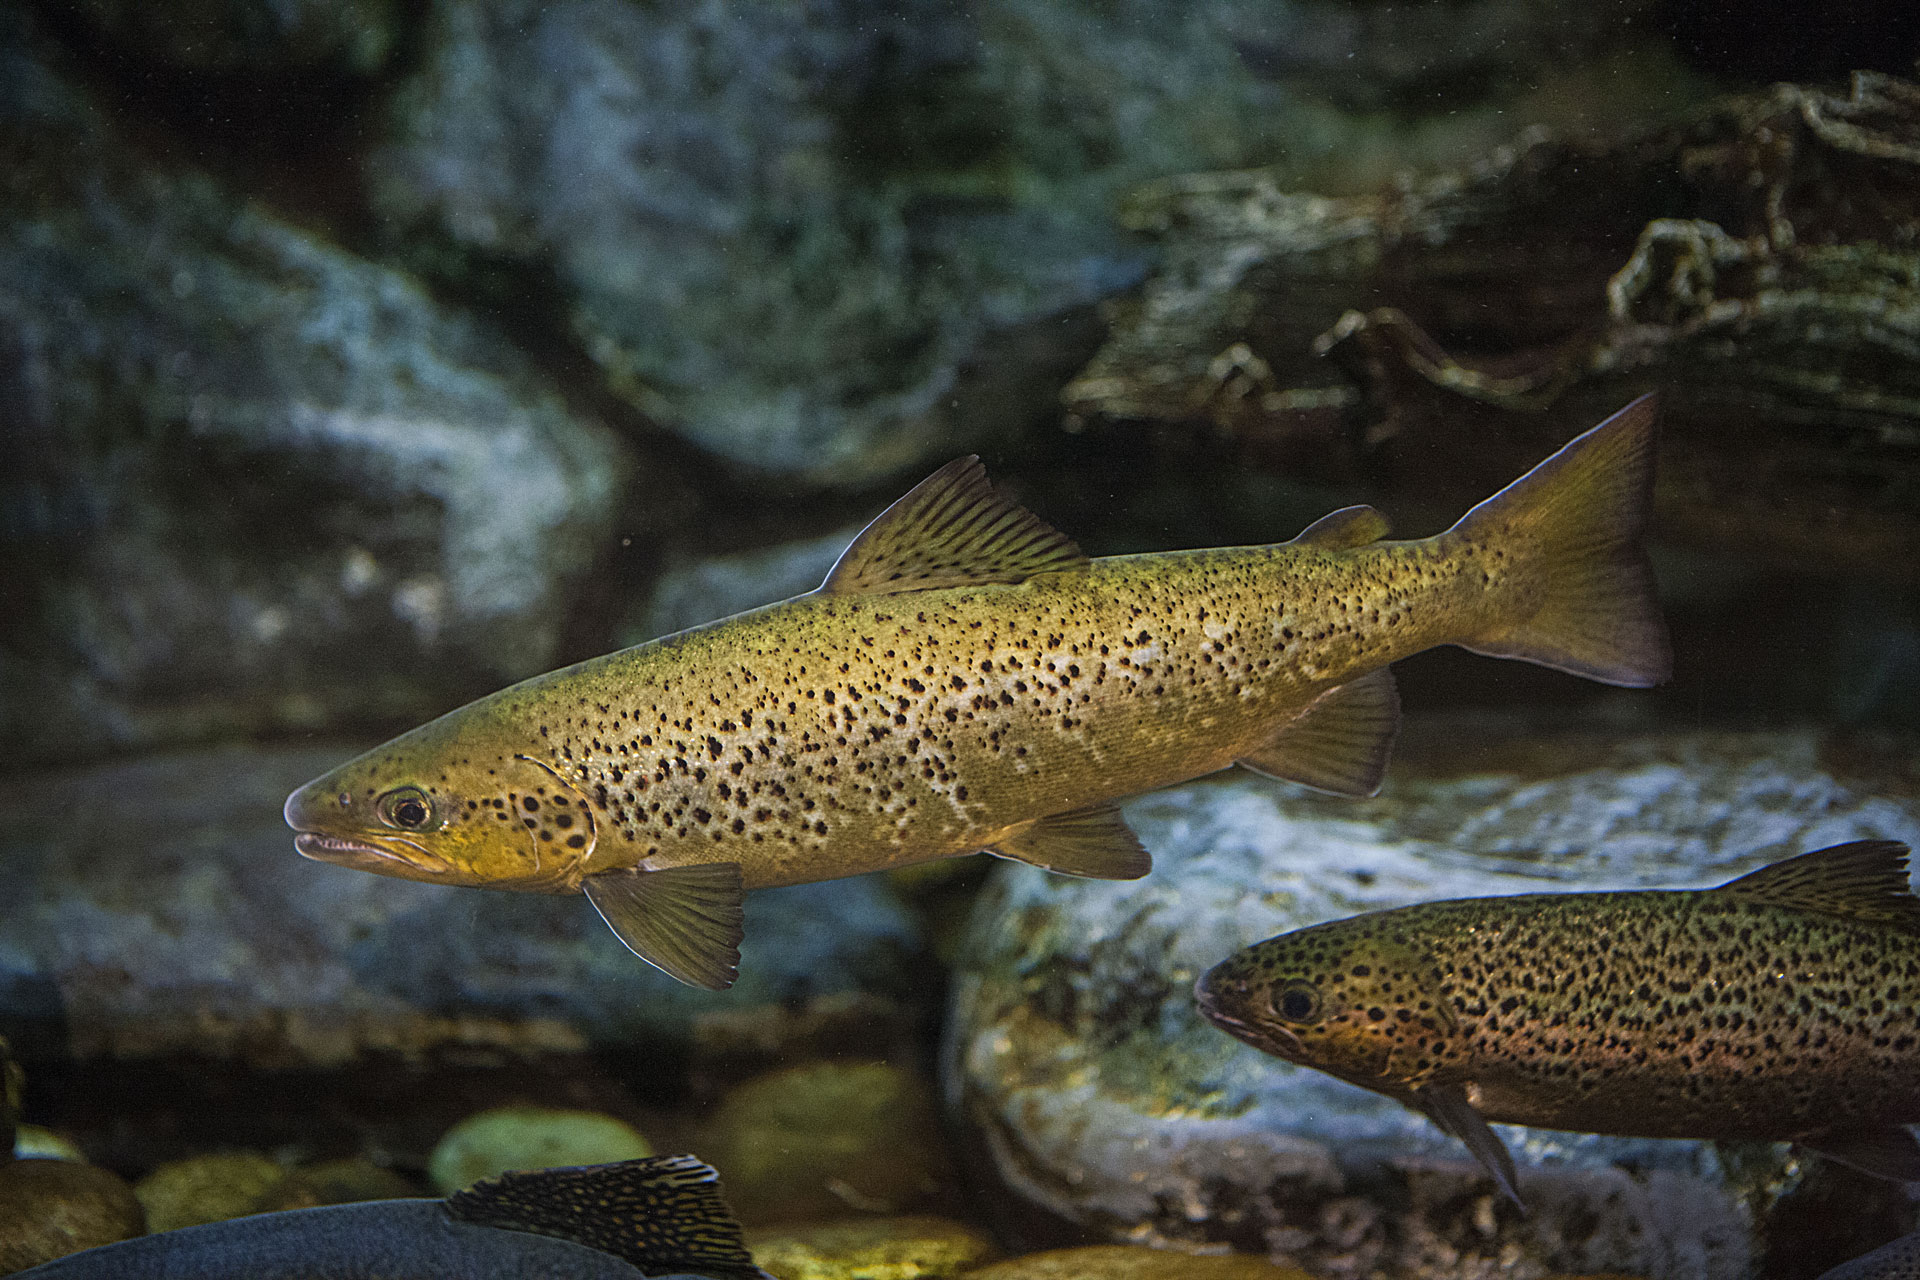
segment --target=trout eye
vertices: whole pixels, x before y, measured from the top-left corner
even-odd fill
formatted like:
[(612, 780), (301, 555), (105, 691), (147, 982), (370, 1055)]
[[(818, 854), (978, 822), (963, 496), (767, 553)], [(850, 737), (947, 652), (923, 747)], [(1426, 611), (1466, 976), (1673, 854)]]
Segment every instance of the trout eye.
[(1273, 1012), (1283, 1021), (1299, 1023), (1308, 1023), (1317, 1019), (1321, 1011), (1321, 998), (1316, 987), (1303, 981), (1294, 981), (1285, 985), (1272, 999)]
[(433, 822), (434, 812), (430, 799), (418, 787), (404, 786), (383, 794), (376, 803), (376, 811), (384, 824), (403, 830), (420, 832)]

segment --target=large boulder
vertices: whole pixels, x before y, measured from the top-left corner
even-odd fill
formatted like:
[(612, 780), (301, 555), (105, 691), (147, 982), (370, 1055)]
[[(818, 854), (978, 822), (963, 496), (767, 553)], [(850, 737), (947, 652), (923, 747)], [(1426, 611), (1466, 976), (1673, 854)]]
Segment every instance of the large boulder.
[(1615, 1271), (1667, 1280), (1747, 1277), (1765, 1251), (1769, 1210), (1800, 1176), (1781, 1147), (1622, 1139), (1506, 1127), (1532, 1214), (1503, 1205), (1462, 1148), (1421, 1117), (1377, 1095), (1258, 1053), (1202, 1021), (1190, 996), (1195, 977), (1242, 946), (1291, 929), (1372, 909), (1441, 898), (1563, 889), (1709, 886), (1779, 857), (1859, 837), (1920, 840), (1920, 798), (1898, 764), (1854, 758), (1810, 733), (1651, 736), (1527, 735), (1449, 724), (1403, 752), (1380, 799), (1349, 802), (1238, 774), (1138, 798), (1125, 811), (1157, 864), (1139, 885), (1068, 880), (1014, 865), (999, 869), (978, 905), (956, 977), (946, 1065), (948, 1103), (1002, 1180), (1027, 1203), (1110, 1238), (1276, 1250), (1332, 1272), (1465, 1278), (1498, 1261), (1504, 1274)]
[[(1352, 116), (1294, 85), (1275, 53), (1304, 58), (1345, 86), (1362, 79), (1381, 96), (1456, 106), (1484, 91), (1486, 78), (1551, 47), (1587, 55), (1614, 42), (1642, 0), (1609, 0), (1572, 15), (1510, 0), (1481, 0), (1463, 23), (1452, 5), (1416, 6), (1418, 69), (1389, 51), (1409, 26), (1381, 20), (1385, 7), (1213, 0), (1172, 10), (1152, 1), (1004, 0), (965, 6), (922, 0), (889, 6), (759, 0), (722, 6), (636, 5), (620, 0), (435, 0), (426, 29), (424, 62), (398, 94), (387, 142), (370, 163), (370, 194), (417, 254), (457, 279), (479, 279), (506, 263), (555, 286), (565, 318), (614, 393), (707, 448), (743, 463), (854, 484), (947, 458), (1052, 415), (1055, 390), (1097, 337), (1089, 306), (1136, 283), (1148, 259), (1112, 220), (1111, 204), (1131, 183), (1195, 168), (1400, 154), (1407, 141), (1377, 113)], [(1348, 54), (1369, 54), (1359, 77)]]
[(0, 764), (77, 758), (227, 733), (412, 721), (552, 663), (575, 590), (609, 535), (632, 459), (610, 430), (571, 411), (522, 356), (480, 322), (443, 306), (409, 276), (361, 259), (222, 190), (203, 174), (141, 161), (92, 104), (8, 38), (14, 20), (0, 17), (0, 475), (0, 580), (7, 582), (9, 624), (0, 638)]
[(278, 810), (288, 790), (352, 754), (343, 748), (187, 752), (0, 781), (0, 1017), (23, 1057), (93, 1060), (183, 1057), (282, 1067), (334, 1068), (386, 1053), (428, 1063), (441, 1054), (542, 1055), (601, 1046), (644, 1049), (653, 1063), (742, 1054), (757, 1062), (780, 1048), (784, 1033), (820, 1034), (823, 1021), (896, 1028), (911, 1018), (919, 927), (878, 876), (750, 894), (740, 981), (730, 992), (701, 992), (675, 983), (627, 952), (582, 898), (451, 889), (383, 877), (300, 859)]

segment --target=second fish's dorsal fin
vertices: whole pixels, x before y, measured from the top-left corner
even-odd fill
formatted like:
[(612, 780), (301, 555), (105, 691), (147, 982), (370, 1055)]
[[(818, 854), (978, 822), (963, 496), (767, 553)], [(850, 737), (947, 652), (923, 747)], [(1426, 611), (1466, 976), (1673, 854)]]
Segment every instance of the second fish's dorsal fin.
[(562, 1238), (623, 1259), (649, 1276), (684, 1271), (733, 1280), (769, 1280), (745, 1246), (742, 1228), (720, 1196), (716, 1171), (693, 1156), (652, 1156), (610, 1164), (509, 1172), (454, 1193), (445, 1200), (446, 1213), (463, 1222)]
[(993, 583), (1016, 584), (1037, 574), (1085, 567), (1090, 561), (1077, 544), (1026, 509), (994, 494), (978, 456), (967, 456), (941, 467), (872, 521), (843, 552), (819, 590), (826, 595), (885, 594)]
[(1390, 532), (1389, 518), (1375, 508), (1365, 505), (1355, 505), (1334, 511), (1313, 522), (1291, 541), (1291, 545), (1308, 546), (1325, 550), (1341, 550), (1370, 544), (1384, 539)]
[(1770, 903), (1868, 922), (1891, 925), (1920, 933), (1920, 900), (1911, 893), (1907, 868), (1908, 845), (1892, 840), (1862, 840), (1830, 847), (1777, 862), (1727, 883), (1712, 892), (1737, 895)]

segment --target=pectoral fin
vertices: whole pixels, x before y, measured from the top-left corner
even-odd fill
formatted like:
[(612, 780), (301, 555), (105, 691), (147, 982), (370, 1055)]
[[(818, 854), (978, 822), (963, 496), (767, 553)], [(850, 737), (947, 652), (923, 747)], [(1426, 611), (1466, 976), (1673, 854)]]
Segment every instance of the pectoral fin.
[(728, 989), (736, 979), (739, 959), (738, 945), (743, 935), (743, 884), (740, 865), (728, 861), (655, 870), (612, 871), (589, 876), (582, 884), (588, 899), (622, 942), (635, 954), (683, 983), (710, 990)]
[(1240, 757), (1237, 762), (1260, 773), (1346, 796), (1371, 796), (1379, 790), (1400, 720), (1397, 690), (1390, 670), (1384, 667), (1324, 693), (1283, 727), (1260, 749)]
[(1486, 1121), (1468, 1100), (1464, 1085), (1455, 1084), (1418, 1090), (1410, 1100), (1444, 1131), (1462, 1142), (1493, 1178), (1500, 1191), (1524, 1211), (1525, 1205), (1516, 1191), (1517, 1175), (1510, 1154)]
[(1809, 1151), (1873, 1176), (1901, 1182), (1920, 1182), (1920, 1146), (1911, 1130), (1899, 1125), (1889, 1125), (1883, 1128), (1861, 1132), (1828, 1135), (1814, 1140), (1802, 1140), (1798, 1145)]
[(1151, 870), (1151, 858), (1111, 802), (1038, 819), (1017, 829), (1014, 834), (1001, 838), (989, 851), (1003, 857), (1024, 862), (1055, 872), (1090, 878), (1129, 880), (1144, 876)]

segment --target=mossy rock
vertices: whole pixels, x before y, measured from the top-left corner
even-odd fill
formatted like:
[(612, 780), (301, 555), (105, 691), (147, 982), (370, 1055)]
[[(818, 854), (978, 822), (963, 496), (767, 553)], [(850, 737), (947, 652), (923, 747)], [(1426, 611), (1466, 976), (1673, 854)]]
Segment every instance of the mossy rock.
[(978, 1229), (950, 1219), (930, 1216), (906, 1216), (839, 1221), (749, 1233), (747, 1242), (756, 1264), (779, 1280), (946, 1280), (993, 1261), (1000, 1253), (991, 1239)]
[(1016, 1258), (968, 1273), (969, 1280), (1313, 1280), (1308, 1274), (1294, 1267), (1277, 1265), (1265, 1259), (1245, 1254), (1195, 1255), (1175, 1251), (1116, 1245), (1058, 1249)]
[(142, 1207), (133, 1190), (114, 1173), (91, 1165), (57, 1159), (23, 1159), (0, 1165), (0, 1275), (36, 1266), (67, 1254), (141, 1235), (147, 1229)]
[(618, 1118), (599, 1112), (527, 1104), (498, 1107), (469, 1116), (449, 1129), (436, 1146), (429, 1160), (429, 1178), (440, 1193), (449, 1194), (478, 1180), (508, 1171), (614, 1162), (653, 1155), (653, 1148), (635, 1128)]
[(240, 1217), (270, 1208), (307, 1207), (318, 1202), (301, 1196), (295, 1205), (281, 1201), (289, 1171), (272, 1159), (254, 1151), (224, 1151), (193, 1156), (160, 1165), (135, 1185), (134, 1193), (144, 1207), (149, 1228), (157, 1232)]

